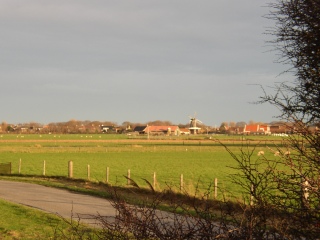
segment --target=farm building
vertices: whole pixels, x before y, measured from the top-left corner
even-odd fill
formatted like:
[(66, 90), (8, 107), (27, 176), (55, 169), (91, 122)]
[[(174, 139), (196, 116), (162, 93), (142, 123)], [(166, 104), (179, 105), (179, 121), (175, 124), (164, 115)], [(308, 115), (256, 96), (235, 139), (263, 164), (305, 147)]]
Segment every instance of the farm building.
[(284, 125), (271, 125), (270, 128), (271, 133), (274, 134), (282, 133), (286, 133), (290, 131), (290, 129)]
[(245, 125), (244, 129), (243, 130), (243, 134), (271, 134), (270, 127), (269, 125), (263, 124), (259, 125), (261, 124), (253, 124), (251, 125)]
[(177, 126), (147, 126), (145, 130), (145, 133), (155, 135), (179, 135), (180, 133), (179, 127)]
[(115, 126), (105, 126), (104, 125), (100, 126), (100, 128), (101, 132), (106, 133), (117, 132), (115, 128), (113, 127)]
[(180, 132), (180, 134), (185, 135), (189, 135), (190, 134), (190, 130), (186, 128), (179, 128)]
[(244, 127), (229, 127), (227, 130), (228, 133), (231, 134), (242, 134), (244, 131)]
[(136, 126), (135, 128), (134, 126), (133, 133), (140, 134), (145, 134), (146, 133), (145, 130), (147, 127), (148, 126)]

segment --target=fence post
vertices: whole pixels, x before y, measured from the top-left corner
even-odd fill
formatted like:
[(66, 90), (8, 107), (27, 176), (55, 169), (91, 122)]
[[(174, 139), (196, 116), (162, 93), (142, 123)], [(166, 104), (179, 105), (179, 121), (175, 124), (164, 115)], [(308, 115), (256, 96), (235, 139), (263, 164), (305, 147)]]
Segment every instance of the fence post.
[(70, 161), (68, 163), (68, 176), (69, 178), (73, 178), (73, 163), (74, 162)]
[(131, 181), (130, 180), (131, 176), (130, 178), (131, 173), (130, 175), (130, 169), (128, 169), (127, 176), (128, 177), (127, 181), (127, 185), (130, 185)]
[(253, 199), (254, 199), (253, 195), (254, 187), (252, 183), (251, 187), (250, 200), (250, 206), (254, 205), (253, 204)]
[(180, 191), (184, 190), (183, 189), (183, 174), (181, 174), (180, 179)]
[(43, 164), (43, 176), (47, 175), (46, 174), (46, 163), (44, 159)]
[(107, 167), (106, 170), (106, 183), (109, 183), (109, 167)]
[(215, 178), (214, 183), (214, 199), (218, 198), (217, 197), (218, 185), (218, 180), (219, 179)]
[(87, 165), (87, 179), (90, 180), (90, 165)]
[(153, 175), (153, 188), (155, 191), (156, 185), (156, 172), (154, 172)]
[(21, 159), (20, 157), (19, 164), (18, 173), (21, 174)]

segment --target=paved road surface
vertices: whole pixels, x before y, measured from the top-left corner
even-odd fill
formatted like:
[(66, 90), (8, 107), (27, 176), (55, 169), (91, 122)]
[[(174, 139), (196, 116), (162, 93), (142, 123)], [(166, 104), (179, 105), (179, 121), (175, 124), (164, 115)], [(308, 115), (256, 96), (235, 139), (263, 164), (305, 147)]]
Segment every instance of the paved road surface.
[[(66, 190), (57, 189), (34, 184), (19, 182), (13, 182), (0, 180), (0, 198), (9, 201), (39, 209), (49, 213), (56, 214), (70, 220), (71, 216), (75, 221), (78, 221), (80, 216), (80, 222), (86, 223), (99, 228), (99, 222), (97, 222), (91, 217), (99, 215), (114, 218), (116, 211), (107, 200), (100, 198), (70, 192)], [(195, 218), (181, 216), (177, 218), (177, 216), (167, 212), (155, 211), (158, 216), (160, 229), (162, 229), (163, 224), (168, 224), (174, 227), (175, 225), (174, 220), (178, 220), (178, 222), (182, 222), (185, 224), (185, 228), (188, 229), (194, 223), (196, 228), (203, 225)], [(219, 226), (217, 225), (217, 232), (219, 232)]]
[(0, 180), (0, 198), (12, 202), (24, 205), (45, 211), (46, 212), (59, 215), (67, 219), (71, 219), (72, 218), (77, 221), (80, 217), (82, 222), (93, 224), (97, 224), (92, 218), (93, 215), (97, 215), (98, 213), (103, 216), (115, 216), (116, 211), (107, 200), (100, 198), (74, 193), (64, 190), (34, 184), (19, 182), (13, 182)]

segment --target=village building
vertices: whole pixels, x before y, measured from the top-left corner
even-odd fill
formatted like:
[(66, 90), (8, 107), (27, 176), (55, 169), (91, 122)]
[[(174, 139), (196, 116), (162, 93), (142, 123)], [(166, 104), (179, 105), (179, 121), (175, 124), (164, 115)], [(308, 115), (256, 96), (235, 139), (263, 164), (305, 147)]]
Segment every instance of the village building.
[(135, 134), (145, 134), (145, 130), (147, 126), (145, 125), (143, 126), (135, 126), (133, 129), (132, 133)]
[(116, 128), (115, 130), (114, 126), (105, 126), (104, 125), (100, 126), (100, 128), (101, 132), (105, 133), (109, 133), (116, 132)]
[(179, 128), (181, 136), (182, 135), (189, 135), (190, 134), (190, 130), (187, 128)]
[(243, 130), (243, 134), (262, 134), (267, 135), (271, 134), (270, 127), (270, 125), (262, 124), (253, 124), (251, 125), (245, 125), (244, 129)]
[(178, 126), (147, 126), (145, 130), (144, 129), (145, 133), (153, 135), (176, 135), (174, 136), (180, 135), (180, 130)]

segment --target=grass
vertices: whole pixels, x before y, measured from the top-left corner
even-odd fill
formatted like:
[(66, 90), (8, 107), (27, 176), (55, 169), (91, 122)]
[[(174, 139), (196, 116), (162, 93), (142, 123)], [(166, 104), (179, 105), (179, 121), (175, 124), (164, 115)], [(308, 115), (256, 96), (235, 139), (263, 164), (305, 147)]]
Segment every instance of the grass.
[[(0, 176), (1, 179), (33, 182), (49, 186), (62, 188), (102, 197), (107, 197), (104, 184), (106, 177), (106, 167), (110, 168), (109, 184), (126, 187), (126, 179), (122, 176), (127, 175), (127, 170), (131, 169), (131, 177), (142, 187), (148, 186), (141, 178), (145, 178), (152, 182), (153, 173), (156, 172), (157, 179), (156, 190), (164, 190), (167, 185), (174, 186), (178, 189), (181, 174), (183, 174), (185, 188), (189, 192), (194, 192), (198, 185), (204, 192), (216, 177), (220, 187), (225, 189), (236, 195), (240, 190), (233, 185), (230, 178), (236, 171), (228, 166), (235, 166), (235, 162), (222, 146), (216, 140), (221, 141), (229, 147), (234, 152), (239, 152), (240, 147), (247, 144), (252, 146), (257, 145), (256, 151), (264, 151), (267, 157), (272, 155), (267, 148), (281, 143), (281, 139), (276, 137), (260, 136), (251, 136), (245, 139), (238, 136), (215, 136), (210, 139), (207, 135), (201, 136), (189, 136), (181, 138), (173, 137), (159, 137), (148, 140), (144, 137), (128, 137), (124, 135), (45, 135), (0, 135), (0, 163), (11, 162), (13, 176)], [(0, 201), (1, 213), (5, 213), (0, 219), (0, 239), (50, 239), (57, 226), (64, 231), (68, 231), (68, 226), (60, 219), (31, 209)], [(68, 161), (73, 161), (74, 167), (74, 178), (72, 182), (67, 178), (68, 172)], [(131, 203), (138, 201), (137, 195), (131, 196), (129, 191), (123, 190)], [(90, 167), (90, 182), (86, 181), (88, 164)], [(46, 164), (46, 177), (42, 177), (44, 160)], [(21, 173), (18, 173), (21, 158)]]
[(54, 239), (52, 238), (55, 234), (57, 236), (63, 234), (67, 234), (70, 226), (62, 219), (57, 216), (52, 215), (27, 207), (11, 203), (0, 199), (0, 210), (1, 214), (0, 223), (0, 239), (6, 240), (17, 239)]
[(149, 140), (144, 137), (130, 137), (123, 135), (108, 135), (104, 134), (86, 135), (75, 134), (63, 135), (19, 135), (9, 134), (0, 136), (0, 162), (12, 162), (12, 174), (18, 174), (20, 165), (20, 174), (43, 175), (44, 161), (46, 168), (44, 173), (48, 176), (68, 176), (68, 162), (73, 161), (74, 170), (73, 177), (77, 178), (88, 179), (87, 169), (90, 165), (90, 181), (106, 182), (106, 169), (109, 168), (109, 184), (124, 186), (128, 183), (125, 177), (130, 168), (131, 177), (141, 186), (148, 187), (143, 178), (153, 183), (153, 176), (156, 172), (156, 190), (163, 190), (167, 185), (174, 186), (179, 189), (181, 173), (183, 175), (184, 187), (188, 192), (192, 192), (198, 187), (204, 191), (217, 178), (220, 187), (233, 193), (239, 191), (231, 182), (230, 176), (237, 172), (228, 166), (234, 166), (234, 160), (217, 141), (221, 141), (229, 147), (234, 152), (238, 152), (240, 147), (245, 144), (259, 144), (257, 151), (263, 150), (267, 153), (266, 146), (272, 146), (276, 140), (279, 144), (279, 138), (268, 136), (247, 136), (205, 135), (174, 137), (154, 137)]
[[(0, 210), (1, 214), (0, 221), (0, 240), (49, 239), (62, 240), (67, 239), (100, 239), (96, 236), (101, 233), (101, 229), (92, 228), (78, 223), (77, 219), (70, 220), (69, 218), (64, 219), (61, 217), (25, 206), (12, 203), (0, 199)], [(84, 194), (105, 198), (109, 196), (106, 190), (106, 186), (93, 183), (89, 183), (83, 180), (73, 180), (62, 178), (43, 178), (35, 176), (16, 176), (12, 175), (8, 176), (0, 175), (0, 180), (20, 181), (44, 185), (45, 186), (65, 189)]]

